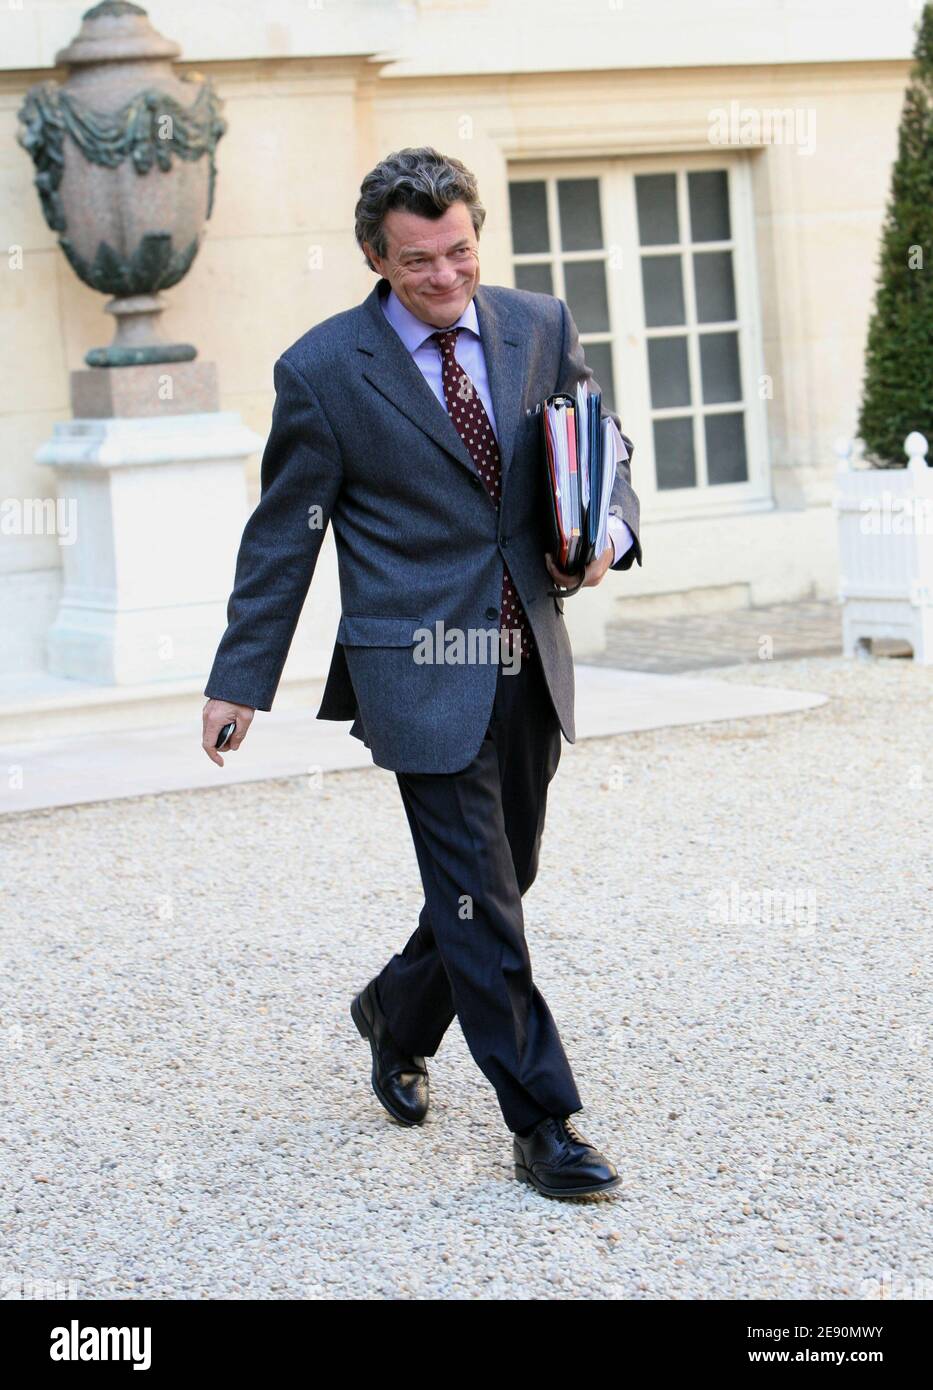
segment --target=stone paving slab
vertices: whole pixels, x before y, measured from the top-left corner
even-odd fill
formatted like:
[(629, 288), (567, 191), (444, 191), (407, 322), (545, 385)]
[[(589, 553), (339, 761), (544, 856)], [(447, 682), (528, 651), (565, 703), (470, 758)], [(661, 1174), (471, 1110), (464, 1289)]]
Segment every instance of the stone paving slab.
[(606, 653), (589, 659), (595, 664), (645, 671), (678, 672), (768, 660), (789, 660), (811, 655), (833, 655), (841, 652), (841, 617), (839, 605), (825, 600), (688, 615), (680, 614), (664, 619), (629, 619), (608, 625)]
[[(258, 713), (242, 747), (226, 759), (223, 769), (213, 764), (200, 748), (200, 715), (203, 699), (193, 704), (191, 721), (155, 729), (121, 730), (0, 746), (0, 814), (192, 788), (204, 788), (372, 765), (371, 754), (360, 741), (347, 735), (351, 723), (317, 720), (313, 711), (276, 710)], [(579, 664), (575, 668), (577, 737), (583, 739), (636, 730), (801, 710), (823, 702), (820, 694), (730, 685), (714, 680), (630, 672)]]

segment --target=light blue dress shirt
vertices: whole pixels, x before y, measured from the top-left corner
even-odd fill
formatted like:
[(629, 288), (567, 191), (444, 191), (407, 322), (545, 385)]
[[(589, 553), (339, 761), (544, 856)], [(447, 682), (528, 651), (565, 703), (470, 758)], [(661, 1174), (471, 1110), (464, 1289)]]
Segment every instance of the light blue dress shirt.
[[(410, 353), (434, 395), (446, 411), (447, 405), (443, 387), (441, 352), (430, 336), (438, 329), (415, 317), (391, 289), (382, 304), (384, 314)], [(475, 305), (472, 298), (463, 313), (446, 331), (458, 328), (464, 330), (457, 338), (456, 358), (472, 382), (483, 404), (493, 430), (497, 432), (486, 364)], [(614, 548), (614, 564), (634, 543), (629, 527), (621, 518), (610, 516), (608, 522), (609, 536)]]

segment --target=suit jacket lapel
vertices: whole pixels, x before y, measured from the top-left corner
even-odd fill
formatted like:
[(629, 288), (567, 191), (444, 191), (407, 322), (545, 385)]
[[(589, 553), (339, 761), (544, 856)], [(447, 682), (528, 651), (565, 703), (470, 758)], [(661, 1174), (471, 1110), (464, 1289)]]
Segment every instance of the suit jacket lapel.
[[(459, 463), (477, 475), (476, 466), (448, 414), (428, 386), (414, 360), (383, 313), (380, 295), (387, 282), (381, 278), (362, 305), (358, 349), (363, 357), (363, 376), (386, 398)], [(489, 290), (480, 284), (474, 296), (492, 398), (501, 457), (503, 497), (512, 456), (523, 385), (524, 349), (519, 334), (507, 326)]]
[(512, 460), (517, 423), (521, 406), (524, 378), (525, 349), (519, 333), (505, 321), (492, 292), (481, 284), (474, 296), (496, 421), (496, 430), (501, 456), (501, 493), (504, 498), (509, 467)]
[(380, 297), (381, 286), (389, 283), (382, 278), (361, 306), (361, 320), (358, 338), (358, 350), (363, 356), (363, 375), (380, 393), (458, 462), (478, 477), (473, 460), (445, 409), (435, 397), (407, 349), (383, 313)]

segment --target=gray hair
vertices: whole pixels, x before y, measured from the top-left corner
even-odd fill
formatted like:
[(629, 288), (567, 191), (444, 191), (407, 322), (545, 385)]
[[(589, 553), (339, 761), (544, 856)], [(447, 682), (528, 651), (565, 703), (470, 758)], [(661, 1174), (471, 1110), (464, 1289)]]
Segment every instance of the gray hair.
[[(384, 215), (392, 209), (398, 208), (437, 220), (454, 203), (461, 201), (467, 205), (477, 239), (485, 220), (486, 210), (479, 200), (476, 177), (457, 159), (443, 155), (431, 147), (403, 148), (389, 155), (364, 177), (355, 211), (355, 235), (361, 250), (365, 241), (381, 259), (386, 255), (387, 243), (384, 227)], [(364, 250), (364, 258), (371, 269), (375, 269)]]

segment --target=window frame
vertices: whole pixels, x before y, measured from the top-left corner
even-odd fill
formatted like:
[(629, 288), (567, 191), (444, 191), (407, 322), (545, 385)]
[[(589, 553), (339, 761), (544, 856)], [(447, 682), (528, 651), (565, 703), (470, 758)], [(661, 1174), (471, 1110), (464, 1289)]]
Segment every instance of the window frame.
[[(585, 353), (589, 342), (610, 342), (617, 411), (635, 445), (633, 481), (640, 498), (643, 518), (662, 520), (770, 509), (774, 507), (765, 403), (758, 386), (764, 374), (750, 161), (746, 151), (717, 150), (713, 151), (610, 156), (593, 160), (565, 158), (508, 161), (507, 182), (545, 182), (550, 251), (513, 255), (510, 227), (509, 251), (513, 285), (516, 265), (547, 262), (552, 268), (553, 294), (564, 299), (564, 262), (602, 259), (606, 262), (610, 332), (580, 334)], [(727, 241), (687, 242), (641, 247), (638, 236), (635, 176), (643, 174), (676, 174), (680, 237), (689, 229), (687, 173), (727, 169), (731, 239)], [(705, 414), (735, 412), (735, 403), (704, 405), (700, 391), (699, 333), (737, 331), (748, 476), (745, 481), (710, 485), (705, 480)], [(603, 230), (603, 248), (563, 253), (559, 242), (557, 180), (590, 177), (598, 179)], [(647, 329), (640, 264), (641, 256), (676, 251), (683, 259), (686, 322), (682, 325)], [(651, 337), (687, 335), (692, 406), (653, 410), (651, 406), (647, 343)], [(660, 489), (656, 483), (653, 419), (688, 415), (693, 419), (698, 482), (689, 488)], [(705, 251), (731, 250), (736, 300), (736, 320), (697, 324), (692, 255)]]

